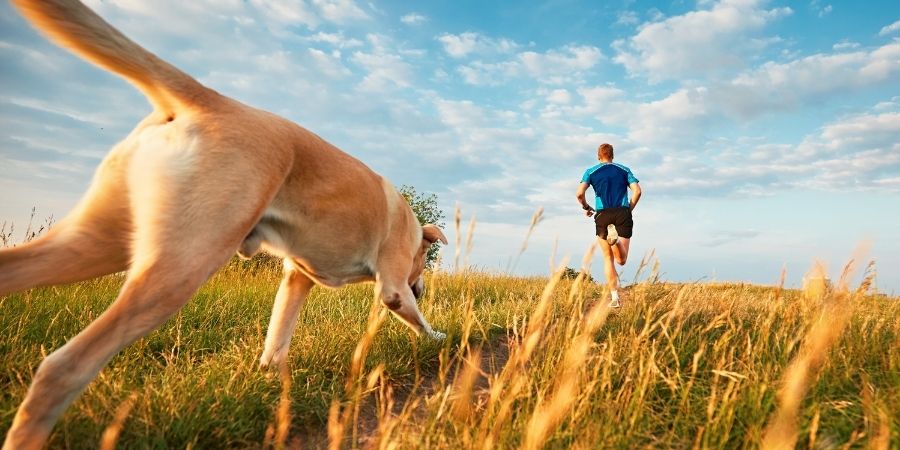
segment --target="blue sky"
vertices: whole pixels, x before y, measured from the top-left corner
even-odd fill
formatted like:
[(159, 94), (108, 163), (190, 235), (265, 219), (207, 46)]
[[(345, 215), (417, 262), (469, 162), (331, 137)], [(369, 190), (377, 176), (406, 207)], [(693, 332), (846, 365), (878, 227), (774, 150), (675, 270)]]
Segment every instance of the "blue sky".
[[(134, 40), (220, 92), (292, 119), (348, 151), (394, 182), (438, 195), (453, 242), (453, 208), (461, 207), (465, 228), (473, 214), (477, 221), (469, 263), (485, 270), (504, 270), (519, 251), (533, 212), (543, 206), (544, 216), (515, 270), (519, 274), (546, 274), (552, 257), (571, 256), (574, 267), (592, 241), (593, 223), (582, 215), (573, 193), (584, 170), (595, 163), (595, 148), (604, 141), (616, 146), (616, 161), (632, 168), (645, 194), (635, 213), (635, 235), (624, 279), (630, 279), (642, 255), (654, 248), (665, 279), (776, 282), (784, 265), (794, 286), (817, 258), (837, 273), (860, 242), (870, 242), (880, 289), (900, 292), (900, 3), (887, 1), (767, 1), (761, 0), (484, 2), (478, 1), (372, 2), (348, 0), (207, 0), (193, 1), (91, 0), (86, 3)], [(4, 2), (0, 7), (0, 220), (13, 221), (21, 232), (33, 206), (39, 217), (64, 215), (84, 191), (99, 160), (151, 109), (144, 98), (126, 83), (79, 60), (42, 39)], [(593, 274), (602, 278), (601, 264), (593, 263)], [(453, 244), (443, 252), (452, 264)]]

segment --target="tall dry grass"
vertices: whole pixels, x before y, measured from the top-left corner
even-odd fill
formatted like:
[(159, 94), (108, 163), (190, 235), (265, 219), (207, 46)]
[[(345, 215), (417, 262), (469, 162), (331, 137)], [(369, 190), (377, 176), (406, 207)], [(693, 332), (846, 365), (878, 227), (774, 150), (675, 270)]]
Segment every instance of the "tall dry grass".
[[(577, 448), (898, 448), (900, 407), (900, 300), (873, 293), (874, 266), (870, 265), (859, 287), (844, 282), (803, 292), (777, 287), (704, 283), (682, 284), (661, 282), (659, 262), (648, 254), (632, 286), (624, 290), (622, 310), (608, 310), (605, 287), (586, 282), (585, 271), (594, 255), (590, 249), (582, 261), (582, 273), (573, 281), (562, 277), (565, 260), (550, 278), (524, 278), (460, 269), (459, 273), (433, 272), (427, 274), (428, 292), (419, 306), (434, 325), (449, 335), (445, 342), (417, 339), (372, 299), (371, 286), (353, 286), (339, 291), (314, 289), (301, 317), (288, 362), (277, 376), (258, 371), (257, 362), (280, 273), (278, 266), (265, 260), (235, 261), (219, 272), (173, 320), (118, 355), (64, 415), (51, 438), (51, 448), (96, 448), (100, 442), (125, 448)], [(0, 432), (5, 432), (42, 356), (83, 328), (107, 306), (123, 282), (119, 275), (66, 286), (36, 289), (0, 299)]]

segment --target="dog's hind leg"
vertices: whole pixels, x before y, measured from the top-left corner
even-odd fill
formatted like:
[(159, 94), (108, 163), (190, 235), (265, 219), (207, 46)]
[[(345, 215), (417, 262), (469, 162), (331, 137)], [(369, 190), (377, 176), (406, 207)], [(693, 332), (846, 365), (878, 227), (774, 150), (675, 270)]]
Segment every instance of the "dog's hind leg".
[(48, 233), (22, 245), (0, 250), (0, 295), (39, 286), (74, 282), (124, 270), (128, 267), (130, 256), (130, 246), (131, 220), (126, 191), (123, 186), (120, 159), (115, 150), (99, 168), (91, 187), (80, 202), (66, 218), (51, 227)]
[(314, 284), (312, 280), (300, 271), (296, 264), (289, 258), (284, 258), (284, 275), (276, 296), (266, 337), (264, 350), (260, 359), (260, 367), (264, 369), (271, 367), (277, 367), (286, 361), (292, 335), (298, 322), (299, 313), (305, 302), (307, 296)]
[(26, 244), (0, 251), (0, 296), (38, 286), (75, 282), (119, 271), (126, 270), (128, 263), (128, 251), (123, 242), (105, 237), (97, 236), (90, 230), (86, 230), (77, 225), (69, 227), (57, 225), (48, 234)]
[[(180, 210), (155, 216), (159, 219), (147, 226), (150, 230), (136, 229), (136, 252), (134, 261), (118, 297), (106, 311), (80, 333), (50, 355), (39, 365), (26, 396), (17, 413), (3, 448), (39, 448), (46, 439), (59, 415), (97, 374), (110, 358), (126, 346), (158, 327), (182, 307), (201, 284), (230, 257), (252, 219), (248, 218), (230, 223), (214, 216), (205, 221), (188, 221)], [(198, 216), (207, 217), (205, 205), (184, 206), (183, 210), (199, 212)], [(220, 203), (216, 208), (225, 209)]]
[(40, 448), (50, 433), (58, 417), (97, 374), (107, 361), (124, 347), (158, 327), (183, 306), (193, 293), (215, 268), (226, 260), (230, 253), (221, 249), (203, 258), (201, 262), (174, 258), (170, 252), (160, 252), (158, 257), (137, 264), (132, 268), (118, 297), (108, 309), (76, 336), (44, 359), (35, 374), (28, 392), (15, 417), (3, 448)]
[[(97, 374), (110, 358), (126, 346), (158, 327), (183, 306), (202, 283), (217, 269), (227, 261), (256, 221), (277, 187), (277, 181), (228, 189), (222, 187), (221, 180), (172, 158), (159, 158), (141, 166), (142, 176), (132, 179), (129, 188), (139, 201), (132, 202), (134, 229), (132, 237), (133, 260), (125, 282), (117, 298), (110, 307), (80, 333), (46, 358), (35, 373), (30, 388), (13, 421), (3, 449), (41, 448), (58, 417)], [(200, 158), (207, 154), (193, 153), (185, 157)], [(214, 160), (201, 160), (207, 167), (215, 164)], [(230, 208), (232, 204), (250, 205), (246, 208)]]

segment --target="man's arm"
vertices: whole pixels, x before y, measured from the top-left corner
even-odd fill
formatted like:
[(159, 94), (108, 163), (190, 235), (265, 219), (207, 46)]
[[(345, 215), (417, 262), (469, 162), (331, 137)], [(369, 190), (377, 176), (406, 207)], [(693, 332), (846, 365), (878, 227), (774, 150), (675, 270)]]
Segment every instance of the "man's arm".
[(576, 195), (576, 197), (584, 210), (586, 211), (586, 215), (590, 217), (594, 213), (594, 209), (586, 202), (585, 194), (587, 189), (590, 185), (589, 183), (583, 182), (579, 185)]
[(634, 182), (629, 185), (629, 188), (633, 191), (630, 199), (630, 208), (633, 212), (641, 196), (642, 191), (638, 182)]

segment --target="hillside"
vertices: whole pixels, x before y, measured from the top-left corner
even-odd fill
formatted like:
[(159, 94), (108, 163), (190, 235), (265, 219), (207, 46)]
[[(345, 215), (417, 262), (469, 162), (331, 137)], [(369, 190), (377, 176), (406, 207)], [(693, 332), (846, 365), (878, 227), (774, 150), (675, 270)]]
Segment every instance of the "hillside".
[[(176, 318), (119, 354), (64, 415), (51, 438), (50, 448), (96, 448), (104, 430), (117, 431), (120, 448), (256, 448), (283, 443), (289, 448), (327, 446), (329, 433), (346, 447), (525, 448), (757, 448), (768, 431), (768, 445), (795, 441), (802, 448), (860, 447), (887, 448), (900, 443), (900, 300), (853, 291), (812, 295), (772, 287), (641, 282), (626, 290), (623, 309), (610, 311), (604, 305), (602, 288), (575, 280), (508, 277), (474, 273), (431, 273), (421, 308), (435, 327), (451, 336), (444, 343), (412, 338), (407, 328), (378, 308), (370, 317), (371, 285), (358, 285), (339, 290), (313, 289), (294, 336), (289, 367), (283, 375), (259, 372), (257, 363), (280, 273), (262, 262), (234, 262), (214, 276)], [(6, 432), (41, 357), (78, 332), (109, 304), (123, 281), (119, 275), (67, 286), (37, 289), (0, 298), (0, 433)], [(351, 357), (359, 345), (365, 364)]]

